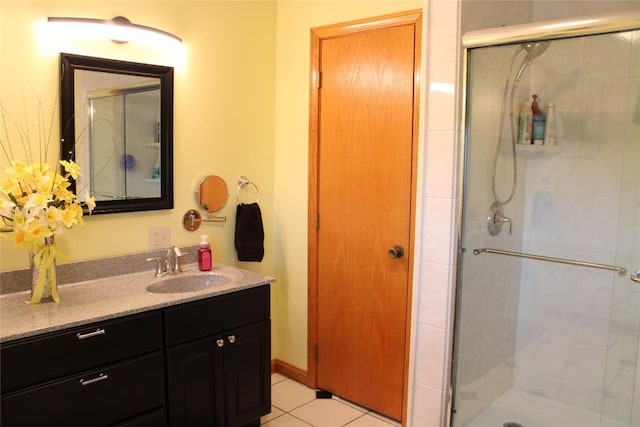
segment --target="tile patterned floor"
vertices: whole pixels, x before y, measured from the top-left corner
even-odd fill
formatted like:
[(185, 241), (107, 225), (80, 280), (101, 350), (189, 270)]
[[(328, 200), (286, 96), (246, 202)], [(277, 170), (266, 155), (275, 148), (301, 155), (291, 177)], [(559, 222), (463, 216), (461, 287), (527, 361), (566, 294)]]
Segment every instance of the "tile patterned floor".
[(344, 426), (353, 427), (396, 427), (400, 424), (358, 406), (335, 397), (331, 399), (316, 399), (315, 391), (280, 374), (272, 374), (272, 412), (261, 419), (261, 425), (265, 427), (340, 427)]

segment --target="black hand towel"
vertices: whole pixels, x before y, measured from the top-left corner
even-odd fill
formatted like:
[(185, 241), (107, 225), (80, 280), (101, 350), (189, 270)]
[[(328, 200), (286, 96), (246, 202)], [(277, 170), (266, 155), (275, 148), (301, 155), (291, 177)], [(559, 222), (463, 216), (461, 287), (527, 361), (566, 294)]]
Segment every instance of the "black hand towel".
[(239, 261), (254, 261), (261, 262), (264, 255), (264, 232), (261, 211), (257, 203), (249, 204), (238, 204), (236, 214), (235, 237), (235, 245)]

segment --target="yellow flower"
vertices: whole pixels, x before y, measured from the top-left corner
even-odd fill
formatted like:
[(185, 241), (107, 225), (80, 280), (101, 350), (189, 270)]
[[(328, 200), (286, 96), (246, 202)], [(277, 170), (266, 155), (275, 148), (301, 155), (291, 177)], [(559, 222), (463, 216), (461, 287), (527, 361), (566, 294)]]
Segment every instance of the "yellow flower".
[[(65, 227), (70, 228), (74, 225), (79, 224), (78, 220), (77, 213), (71, 206), (67, 206), (66, 208), (61, 211), (61, 217), (62, 223)], [(82, 213), (81, 209), (79, 213)]]
[(62, 160), (61, 162), (60, 160), (60, 165), (62, 165), (67, 173), (67, 175), (72, 177), (73, 179), (77, 179), (80, 174), (80, 168), (75, 162)]
[(24, 208), (31, 210), (39, 210), (45, 208), (52, 199), (51, 195), (48, 193), (32, 193), (27, 196), (27, 200), (24, 204)]
[(21, 246), (25, 244), (26, 238), (26, 234), (24, 230), (18, 230), (13, 232), (13, 241), (16, 247), (17, 246)]
[(45, 211), (44, 220), (45, 218), (46, 223), (51, 224), (55, 224), (59, 223), (61, 219), (61, 215), (59, 210), (55, 207), (53, 206), (49, 206)]
[(13, 226), (15, 229), (19, 229), (25, 226), (27, 219), (22, 213), (19, 209), (16, 209), (13, 215)]
[(38, 241), (42, 240), (46, 237), (50, 237), (53, 233), (52, 230), (47, 227), (43, 227), (40, 223), (36, 221), (29, 222), (29, 226), (26, 231), (26, 241)]

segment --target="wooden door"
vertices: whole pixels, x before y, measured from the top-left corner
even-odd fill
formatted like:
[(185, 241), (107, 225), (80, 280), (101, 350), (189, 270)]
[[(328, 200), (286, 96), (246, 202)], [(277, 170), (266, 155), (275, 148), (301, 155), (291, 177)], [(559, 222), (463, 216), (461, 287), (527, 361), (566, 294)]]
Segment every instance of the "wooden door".
[[(314, 42), (314, 80), (318, 81), (316, 94), (312, 96), (312, 103), (310, 166), (310, 341), (311, 345), (310, 375), (315, 375), (315, 386), (395, 419), (402, 419), (407, 360), (413, 218), (416, 138), (417, 96), (416, 78), (419, 49), (419, 12), (373, 20), (370, 25), (351, 26), (337, 35), (328, 35), (319, 30)], [(402, 248), (405, 255), (390, 254), (394, 247)]]

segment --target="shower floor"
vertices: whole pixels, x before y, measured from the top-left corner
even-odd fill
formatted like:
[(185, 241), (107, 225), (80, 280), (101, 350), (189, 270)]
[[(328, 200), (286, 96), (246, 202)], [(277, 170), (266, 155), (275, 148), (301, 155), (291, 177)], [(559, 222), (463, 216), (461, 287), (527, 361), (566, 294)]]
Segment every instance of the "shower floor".
[[(492, 406), (487, 408), (465, 424), (464, 427), (501, 427), (506, 423), (517, 423), (524, 427), (601, 427), (599, 415), (546, 398), (538, 396), (516, 389), (511, 389), (505, 393), (494, 402)], [(612, 421), (603, 423), (602, 427), (628, 427), (628, 425)]]

